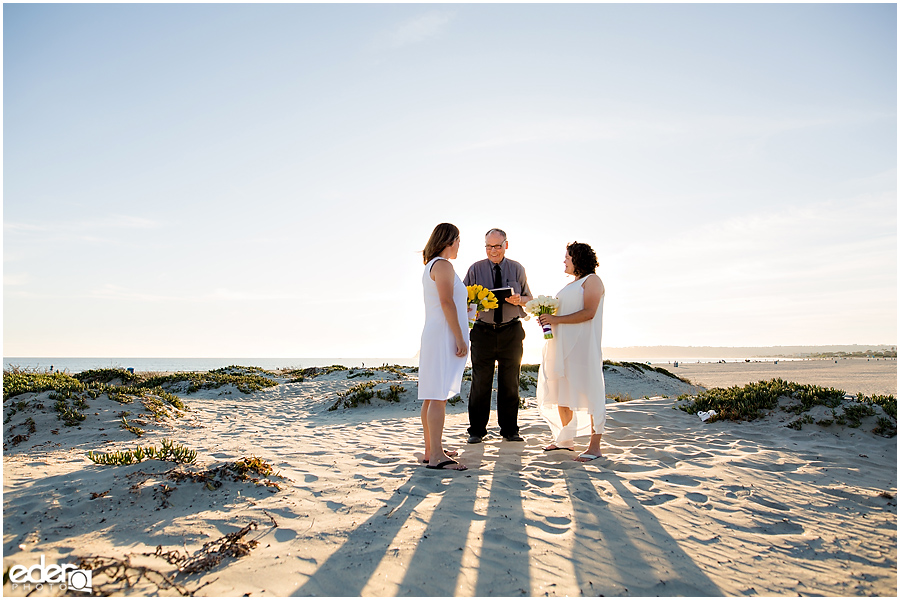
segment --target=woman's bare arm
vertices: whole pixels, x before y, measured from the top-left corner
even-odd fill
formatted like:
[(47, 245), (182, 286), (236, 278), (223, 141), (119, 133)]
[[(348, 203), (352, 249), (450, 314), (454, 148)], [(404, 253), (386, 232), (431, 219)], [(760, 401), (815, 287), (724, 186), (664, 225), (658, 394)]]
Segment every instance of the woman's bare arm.
[(542, 315), (538, 318), (541, 324), (572, 324), (579, 323), (593, 319), (599, 306), (600, 301), (605, 293), (605, 288), (601, 279), (595, 273), (587, 277), (582, 285), (584, 290), (584, 309), (567, 315)]
[(437, 260), (431, 268), (431, 276), (436, 284), (442, 310), (456, 342), (457, 350), (455, 355), (464, 357), (467, 353), (467, 347), (459, 324), (456, 305), (453, 296), (453, 287), (455, 279), (455, 272), (448, 260)]

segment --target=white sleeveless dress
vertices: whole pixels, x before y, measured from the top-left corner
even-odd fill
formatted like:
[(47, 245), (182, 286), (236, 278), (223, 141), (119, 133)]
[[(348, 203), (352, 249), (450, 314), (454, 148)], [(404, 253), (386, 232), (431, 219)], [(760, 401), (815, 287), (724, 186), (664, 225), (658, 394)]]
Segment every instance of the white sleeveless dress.
[[(426, 264), (423, 276), (423, 283), (426, 318), (421, 340), (419, 362), (418, 399), (446, 400), (460, 393), (462, 377), (468, 357), (457, 357), (455, 340), (441, 306), (436, 283), (431, 277), (431, 268), (437, 260), (447, 260), (437, 256)], [(467, 301), (468, 297), (466, 287), (454, 272), (453, 297), (457, 311), (457, 319), (467, 345), (469, 334), (467, 312)]]
[[(553, 326), (553, 338), (545, 342), (537, 383), (537, 400), (540, 413), (550, 426), (557, 446), (571, 447), (574, 443), (574, 437), (591, 434), (591, 423), (589, 415), (593, 416), (596, 433), (603, 433), (606, 417), (605, 381), (603, 376), (601, 343), (604, 294), (593, 319), (575, 324), (558, 324)], [(584, 283), (586, 278), (581, 278), (565, 286), (557, 295), (560, 303), (557, 315), (565, 315), (584, 309)], [(572, 421), (563, 428), (557, 406), (565, 406), (575, 411)]]

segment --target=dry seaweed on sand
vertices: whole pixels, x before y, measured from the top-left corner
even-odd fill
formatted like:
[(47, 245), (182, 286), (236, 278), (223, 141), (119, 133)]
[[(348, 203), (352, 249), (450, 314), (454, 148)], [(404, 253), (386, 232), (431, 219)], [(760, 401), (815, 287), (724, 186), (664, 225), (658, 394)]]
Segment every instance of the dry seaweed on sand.
[(78, 559), (79, 569), (92, 571), (92, 595), (107, 596), (115, 594), (124, 594), (141, 584), (150, 585), (158, 595), (161, 591), (172, 590), (182, 596), (193, 596), (202, 588), (217, 580), (212, 580), (194, 588), (189, 588), (177, 583), (169, 575), (151, 567), (133, 565), (129, 555), (122, 559), (103, 556), (89, 556)]
[(265, 460), (257, 456), (247, 456), (233, 462), (229, 462), (214, 468), (196, 472), (177, 468), (167, 472), (166, 477), (174, 481), (179, 482), (186, 480), (204, 484), (210, 490), (217, 489), (222, 486), (223, 481), (246, 482), (264, 486), (274, 493), (282, 489), (282, 484), (272, 479), (276, 478), (286, 482), (291, 480), (274, 471), (273, 467)]
[(193, 553), (181, 552), (175, 549), (164, 551), (161, 545), (157, 546), (154, 552), (145, 552), (140, 555), (162, 559), (176, 567), (177, 571), (171, 575), (151, 567), (134, 565), (129, 554), (122, 559), (102, 556), (90, 556), (78, 558), (79, 568), (92, 571), (92, 584), (94, 595), (109, 595), (125, 593), (142, 583), (155, 587), (157, 593), (164, 590), (173, 590), (183, 596), (193, 596), (202, 588), (217, 580), (213, 580), (193, 588), (189, 588), (176, 582), (175, 578), (181, 575), (191, 575), (207, 572), (217, 567), (227, 558), (240, 558), (248, 555), (260, 543), (255, 539), (244, 539), (252, 530), (258, 527), (256, 522), (252, 521), (241, 529), (204, 544), (201, 549)]
[(177, 550), (171, 550), (163, 552), (161, 544), (154, 553), (144, 553), (144, 555), (158, 557), (177, 567), (180, 573), (193, 574), (208, 571), (217, 566), (226, 558), (238, 558), (248, 555), (260, 543), (253, 539), (244, 541), (243, 538), (253, 529), (258, 528), (257, 523), (253, 521), (238, 531), (231, 533), (209, 542), (205, 543), (199, 551), (192, 554), (182, 553)]

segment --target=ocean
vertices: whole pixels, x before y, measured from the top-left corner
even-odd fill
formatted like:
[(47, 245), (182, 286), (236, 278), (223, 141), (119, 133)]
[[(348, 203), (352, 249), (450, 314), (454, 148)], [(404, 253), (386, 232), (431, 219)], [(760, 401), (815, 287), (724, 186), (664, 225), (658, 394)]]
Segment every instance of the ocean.
[(417, 358), (346, 358), (336, 357), (314, 358), (182, 358), (160, 357), (155, 358), (75, 357), (4, 357), (4, 370), (13, 367), (38, 370), (59, 370), (76, 373), (92, 369), (111, 368), (131, 368), (139, 372), (162, 372), (195, 371), (202, 372), (233, 365), (258, 367), (267, 369), (319, 367), (333, 365), (343, 365), (349, 367), (392, 365), (409, 366), (417, 366), (418, 362)]
[[(374, 357), (352, 358), (335, 357), (313, 358), (183, 358), (161, 357), (152, 358), (92, 357), (4, 357), (4, 369), (15, 367), (40, 371), (52, 369), (76, 373), (92, 369), (111, 368), (131, 368), (139, 372), (164, 372), (193, 371), (202, 372), (233, 365), (258, 367), (270, 370), (285, 368), (302, 368), (341, 365), (348, 367), (379, 366), (383, 365), (418, 366), (418, 358), (396, 358)], [(682, 363), (718, 363), (721, 359), (713, 358), (668, 359), (656, 357), (644, 360), (603, 357), (608, 360), (638, 362), (646, 362), (656, 365), (673, 365), (675, 361)], [(803, 359), (769, 358), (755, 357), (749, 360), (755, 362), (790, 361)], [(729, 358), (726, 363), (745, 362), (743, 358)], [(538, 363), (541, 358), (531, 361), (526, 356), (525, 363)]]

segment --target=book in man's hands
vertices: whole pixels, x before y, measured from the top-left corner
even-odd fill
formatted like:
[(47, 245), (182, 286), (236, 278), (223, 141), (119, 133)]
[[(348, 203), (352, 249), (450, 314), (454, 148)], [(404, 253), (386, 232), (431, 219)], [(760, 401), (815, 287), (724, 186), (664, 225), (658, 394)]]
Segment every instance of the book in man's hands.
[(512, 287), (502, 287), (504, 288), (489, 289), (496, 297), (499, 303), (502, 303), (514, 293)]

